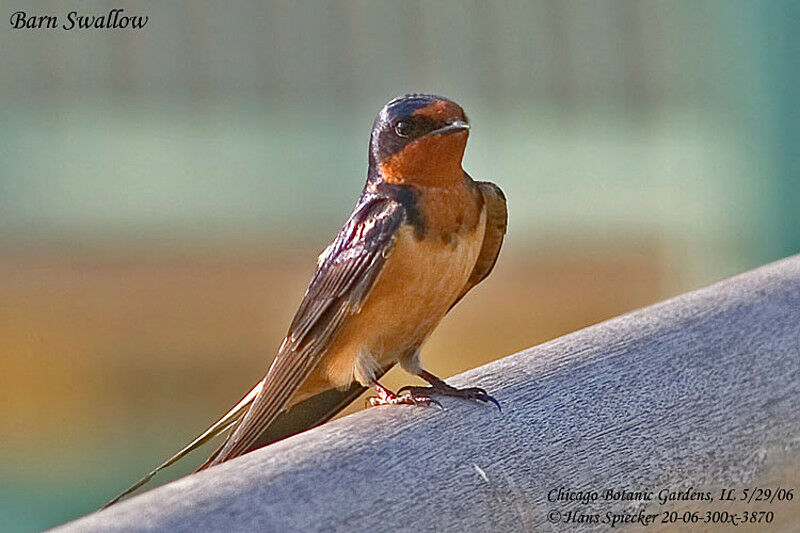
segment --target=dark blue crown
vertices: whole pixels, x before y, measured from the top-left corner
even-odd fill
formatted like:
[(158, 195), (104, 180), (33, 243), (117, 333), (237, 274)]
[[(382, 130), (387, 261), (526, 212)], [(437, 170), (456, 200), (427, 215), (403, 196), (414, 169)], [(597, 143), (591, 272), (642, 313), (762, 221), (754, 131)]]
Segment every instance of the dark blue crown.
[(436, 95), (428, 94), (412, 93), (396, 98), (387, 103), (384, 107), (387, 117), (409, 116), (416, 110), (427, 106), (438, 100), (442, 100), (449, 101), (449, 99)]

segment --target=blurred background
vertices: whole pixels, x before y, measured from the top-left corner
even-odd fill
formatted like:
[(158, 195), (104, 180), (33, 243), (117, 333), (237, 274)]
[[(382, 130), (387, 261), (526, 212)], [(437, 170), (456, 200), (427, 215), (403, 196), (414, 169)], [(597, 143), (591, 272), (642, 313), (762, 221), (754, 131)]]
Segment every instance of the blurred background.
[[(435, 92), (462, 104), (473, 125), (464, 166), (474, 177), (498, 182), (509, 198), (509, 236), (495, 272), (447, 317), (423, 353), (433, 372), (448, 376), (557, 336), (797, 252), (800, 248), (800, 13), (797, 2), (693, 1), (357, 2), (318, 4), (303, 2), (75, 2), (3, 2), (5, 18), (20, 8), (33, 15), (105, 14), (111, 7), (150, 17), (144, 30), (0, 30), (0, 521), (3, 531), (37, 531), (93, 510), (187, 442), (235, 402), (261, 377), (281, 340), (315, 266), (315, 260), (348, 216), (365, 180), (369, 129), (375, 114), (388, 99), (407, 92)], [(159, 481), (185, 473), (206, 456), (203, 451)], [(394, 387), (414, 380), (394, 370), (386, 383)]]

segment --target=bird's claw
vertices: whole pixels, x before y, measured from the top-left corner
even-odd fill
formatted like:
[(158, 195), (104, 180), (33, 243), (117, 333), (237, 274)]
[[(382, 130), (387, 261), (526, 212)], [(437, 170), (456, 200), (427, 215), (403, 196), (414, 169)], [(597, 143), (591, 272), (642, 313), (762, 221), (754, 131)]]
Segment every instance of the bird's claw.
[(401, 394), (401, 390), (396, 394), (379, 394), (379, 396), (366, 398), (366, 407), (373, 407), (385, 405), (410, 405), (427, 407), (434, 405), (443, 410), (441, 403), (434, 399), (424, 395), (417, 395), (412, 392)]
[(492, 403), (497, 407), (499, 411), (502, 411), (500, 404), (495, 398), (488, 394), (486, 390), (478, 387), (458, 388), (447, 385), (444, 387), (431, 386), (433, 387), (409, 386), (404, 386), (398, 390), (398, 394), (406, 392), (417, 398), (426, 398), (432, 401), (431, 396), (434, 394), (453, 397), (477, 400), (486, 403)]

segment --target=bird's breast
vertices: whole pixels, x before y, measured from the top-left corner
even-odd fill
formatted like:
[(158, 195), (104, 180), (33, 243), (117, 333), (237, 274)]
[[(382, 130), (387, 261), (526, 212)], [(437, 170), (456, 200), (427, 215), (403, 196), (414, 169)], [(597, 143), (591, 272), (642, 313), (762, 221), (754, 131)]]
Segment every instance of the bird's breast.
[(311, 391), (328, 387), (348, 385), (356, 379), (360, 364), (384, 366), (395, 361), (405, 352), (421, 346), (458, 297), (468, 280), (481, 249), (485, 228), (486, 214), (481, 206), (475, 225), (453, 233), (444, 241), (439, 233), (429, 232), (421, 239), (412, 225), (406, 224), (398, 230), (394, 247), (358, 313), (349, 317), (304, 388)]
[[(399, 231), (394, 249), (369, 295), (359, 318), (375, 332), (373, 350), (378, 358), (385, 357), (391, 360), (397, 350), (421, 344), (443, 317), (464, 287), (475, 265), (482, 244), (485, 222), (477, 224), (470, 232), (453, 232), (443, 239), (440, 233), (429, 232), (424, 238), (416, 238), (412, 227), (406, 226)], [(485, 213), (480, 220), (485, 221)]]

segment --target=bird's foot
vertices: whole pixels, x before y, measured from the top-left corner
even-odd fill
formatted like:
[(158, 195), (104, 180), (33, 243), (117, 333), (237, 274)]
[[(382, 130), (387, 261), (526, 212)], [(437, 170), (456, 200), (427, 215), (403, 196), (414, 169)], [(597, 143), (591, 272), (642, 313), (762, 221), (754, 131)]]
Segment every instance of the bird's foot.
[(442, 381), (438, 381), (429, 387), (415, 386), (405, 386), (398, 390), (398, 394), (404, 393), (409, 394), (418, 400), (425, 399), (432, 402), (431, 395), (438, 395), (469, 399), (477, 400), (486, 403), (492, 403), (501, 411), (500, 403), (493, 397), (487, 393), (485, 389), (476, 387), (462, 388), (457, 388), (449, 385)]
[(423, 395), (417, 395), (412, 392), (408, 392), (403, 394), (397, 394), (393, 393), (387, 389), (381, 387), (378, 391), (378, 397), (371, 397), (367, 399), (367, 405), (371, 407), (386, 405), (410, 405), (427, 407), (433, 405), (442, 407), (440, 403), (429, 396)]

